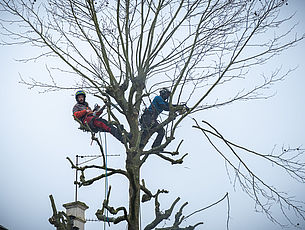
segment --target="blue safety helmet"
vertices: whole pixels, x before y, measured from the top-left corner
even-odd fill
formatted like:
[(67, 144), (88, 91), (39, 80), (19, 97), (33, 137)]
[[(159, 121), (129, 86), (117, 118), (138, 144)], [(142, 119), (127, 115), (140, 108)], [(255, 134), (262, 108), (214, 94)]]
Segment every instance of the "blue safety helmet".
[(75, 93), (75, 97), (76, 101), (78, 101), (77, 98), (79, 95), (84, 95), (84, 98), (86, 98), (86, 95), (84, 91), (82, 90), (80, 90)]

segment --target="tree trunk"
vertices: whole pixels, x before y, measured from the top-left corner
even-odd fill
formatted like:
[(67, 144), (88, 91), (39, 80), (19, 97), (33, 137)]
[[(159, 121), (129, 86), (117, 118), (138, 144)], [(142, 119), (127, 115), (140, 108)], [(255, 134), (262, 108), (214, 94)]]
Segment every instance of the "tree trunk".
[(129, 153), (127, 157), (126, 163), (126, 167), (129, 178), (129, 217), (128, 230), (140, 230), (139, 225), (140, 221), (139, 217), (140, 203), (140, 159), (139, 154), (135, 153)]

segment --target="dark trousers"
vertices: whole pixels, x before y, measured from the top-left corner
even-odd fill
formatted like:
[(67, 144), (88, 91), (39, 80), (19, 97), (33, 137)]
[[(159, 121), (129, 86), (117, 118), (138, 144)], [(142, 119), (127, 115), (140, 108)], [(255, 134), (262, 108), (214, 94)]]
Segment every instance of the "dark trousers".
[[(159, 124), (154, 115), (154, 114), (146, 112), (146, 113), (143, 114), (140, 120), (141, 128), (141, 129), (143, 132), (141, 138), (140, 146), (143, 147), (144, 147), (144, 140), (145, 140), (147, 136), (149, 136), (153, 134), (152, 130), (156, 128)], [(161, 127), (154, 131), (157, 132), (157, 136), (153, 143), (152, 148), (162, 145), (161, 144), (165, 134), (165, 131), (163, 127)]]

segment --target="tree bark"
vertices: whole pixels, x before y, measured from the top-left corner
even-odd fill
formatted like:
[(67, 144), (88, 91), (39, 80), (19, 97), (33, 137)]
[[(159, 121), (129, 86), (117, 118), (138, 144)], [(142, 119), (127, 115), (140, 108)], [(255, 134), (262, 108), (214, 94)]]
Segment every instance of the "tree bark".
[(139, 230), (139, 225), (140, 221), (139, 217), (140, 203), (140, 154), (139, 154), (135, 152), (132, 152), (127, 154), (126, 167), (129, 179), (129, 207), (128, 226), (128, 230)]

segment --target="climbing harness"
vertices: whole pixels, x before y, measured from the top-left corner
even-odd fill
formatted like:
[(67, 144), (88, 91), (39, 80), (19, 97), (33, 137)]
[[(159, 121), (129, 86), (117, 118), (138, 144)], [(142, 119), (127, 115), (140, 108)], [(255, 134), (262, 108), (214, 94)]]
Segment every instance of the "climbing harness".
[(82, 130), (84, 132), (91, 132), (96, 133), (98, 132), (97, 129), (91, 128), (94, 126), (92, 125), (95, 118), (94, 116), (89, 123), (87, 123), (83, 124), (82, 121), (77, 118), (73, 115), (74, 120), (78, 122), (80, 126), (78, 129)]

